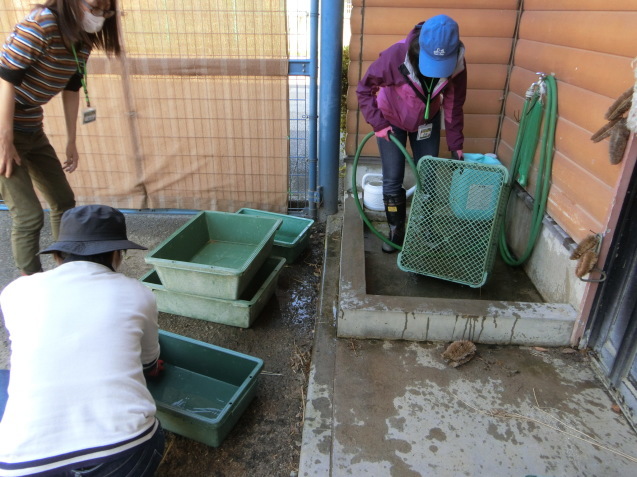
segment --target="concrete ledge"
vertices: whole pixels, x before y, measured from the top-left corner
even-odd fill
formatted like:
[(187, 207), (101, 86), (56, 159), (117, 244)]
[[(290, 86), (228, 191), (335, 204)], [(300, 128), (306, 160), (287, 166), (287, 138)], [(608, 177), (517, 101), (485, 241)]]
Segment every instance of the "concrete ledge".
[(336, 311), (338, 307), (338, 280), (340, 261), (340, 244), (342, 229), (342, 214), (328, 217), (325, 238), (324, 262), (321, 287), (319, 310), (317, 317), (305, 408), (300, 461), (298, 476), (330, 476), (332, 465), (331, 459), (333, 444), (333, 410), (334, 378), (336, 358)]
[(337, 337), (345, 337), (412, 340), (417, 341), (451, 341), (466, 339), (479, 343), (518, 345), (565, 346), (570, 345), (570, 338), (577, 314), (572, 305), (557, 303), (537, 303), (437, 298), (408, 297), (369, 295), (366, 291), (363, 221), (359, 217), (353, 197), (348, 195), (345, 199), (340, 270), (340, 291)]

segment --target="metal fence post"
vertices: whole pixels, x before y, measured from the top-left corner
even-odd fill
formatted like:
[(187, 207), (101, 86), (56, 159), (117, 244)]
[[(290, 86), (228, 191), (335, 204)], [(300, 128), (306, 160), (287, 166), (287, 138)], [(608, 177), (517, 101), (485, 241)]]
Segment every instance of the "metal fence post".
[(317, 155), (317, 123), (318, 113), (317, 88), (318, 50), (319, 0), (312, 0), (310, 8), (310, 73), (309, 96), (310, 101), (309, 110), (309, 149), (308, 153), (309, 179), (309, 214), (311, 218), (315, 219), (317, 215), (318, 194), (317, 187), (317, 166), (318, 162)]
[(344, 0), (322, 0), (321, 5), (321, 34), (319, 76), (319, 173), (320, 184), (323, 189), (323, 203), (325, 213), (329, 215), (336, 213), (338, 208), (338, 173), (340, 153), (340, 110), (341, 88), (343, 18)]

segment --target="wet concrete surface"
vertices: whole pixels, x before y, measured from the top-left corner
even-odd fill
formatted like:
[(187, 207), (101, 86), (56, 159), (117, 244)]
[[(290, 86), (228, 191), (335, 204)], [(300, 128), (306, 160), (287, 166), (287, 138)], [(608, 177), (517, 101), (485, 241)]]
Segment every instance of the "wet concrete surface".
[[(395, 340), (338, 338), (336, 327), (339, 313), (338, 280), (342, 260), (340, 249), (342, 218), (334, 216), (328, 221), (321, 307), (317, 321), (305, 419), (299, 476), (337, 476), (360, 475), (389, 476), (618, 476), (637, 475), (637, 435), (623, 415), (615, 410), (613, 401), (595, 374), (589, 353), (566, 347), (512, 346), (478, 344), (476, 353), (468, 363), (454, 368), (440, 356), (449, 343)], [(380, 240), (367, 235), (365, 264), (368, 290), (408, 294), (414, 277), (398, 279), (389, 262), (395, 262), (395, 255), (376, 255), (372, 249), (380, 248)], [(503, 299), (500, 287), (493, 287), (494, 299)], [(467, 293), (453, 285), (454, 292)], [(450, 290), (449, 285), (440, 284), (441, 289)], [(387, 285), (389, 281), (403, 284)]]
[(421, 475), (476, 476), (552, 475), (625, 476), (637, 473), (637, 463), (618, 456), (614, 451), (635, 455), (635, 435), (624, 419), (610, 410), (612, 403), (593, 374), (583, 353), (562, 354), (560, 350), (538, 351), (531, 349), (479, 346), (477, 357), (459, 368), (453, 369), (441, 359), (443, 344), (353, 340), (336, 345), (336, 361), (348, 366), (337, 366), (334, 385), (334, 444), (332, 452), (332, 475), (383, 475), (404, 476)]
[[(505, 264), (497, 253), (485, 285), (476, 288), (461, 284), (401, 270), (397, 264), (398, 253), (387, 254), (381, 251), (382, 241), (365, 226), (364, 233), (365, 261), (365, 274), (368, 294), (395, 296), (428, 297), (441, 297), (452, 296), (459, 299), (542, 303), (544, 300), (521, 267), (511, 267)], [(387, 233), (387, 223), (375, 221), (372, 223), (380, 233)], [(382, 281), (376, 278), (382, 269)]]

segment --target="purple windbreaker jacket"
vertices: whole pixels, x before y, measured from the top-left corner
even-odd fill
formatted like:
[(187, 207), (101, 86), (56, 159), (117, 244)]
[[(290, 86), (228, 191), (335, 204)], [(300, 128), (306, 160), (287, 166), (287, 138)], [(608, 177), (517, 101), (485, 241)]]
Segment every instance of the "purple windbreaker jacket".
[[(407, 58), (408, 47), (413, 37), (419, 35), (424, 22), (420, 22), (404, 39), (381, 52), (378, 59), (373, 62), (359, 83), (356, 90), (360, 109), (366, 121), (378, 132), (392, 124), (409, 132), (415, 132), (421, 124), (425, 124), (424, 115), (425, 105), (408, 84), (399, 69), (404, 63), (410, 71), (409, 77), (422, 93), (422, 87), (415, 76)], [(430, 103), (430, 118), (434, 117), (442, 106), (444, 115), (447, 143), (450, 151), (462, 150), (464, 138), (463, 132), (464, 122), (463, 106), (466, 98), (467, 77), (463, 43), (461, 43), (456, 67), (451, 77), (439, 79), (432, 92)]]

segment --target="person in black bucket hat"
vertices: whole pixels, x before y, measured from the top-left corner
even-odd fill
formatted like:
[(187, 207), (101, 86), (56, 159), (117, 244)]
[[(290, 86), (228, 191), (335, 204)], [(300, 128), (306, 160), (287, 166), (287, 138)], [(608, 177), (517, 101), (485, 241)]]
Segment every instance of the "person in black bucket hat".
[(154, 294), (137, 280), (116, 272), (125, 249), (147, 249), (127, 239), (124, 214), (114, 208), (102, 205), (87, 205), (70, 209), (62, 215), (59, 240), (39, 253), (53, 253), (59, 266), (54, 269), (16, 279), (0, 293), (0, 304), (11, 341), (11, 369), (8, 382), (8, 398), (0, 423), (0, 475), (84, 475), (94, 477), (110, 475), (153, 476), (164, 453), (164, 435), (156, 414), (155, 402), (146, 385), (146, 379), (158, 376), (162, 368), (158, 338), (157, 306)]
[[(126, 231), (125, 216), (119, 211), (111, 207), (102, 205), (86, 205), (71, 209), (63, 213), (58, 241), (38, 253), (41, 254), (53, 253), (65, 262), (108, 254), (115, 251), (119, 252), (129, 249), (136, 249), (147, 250), (147, 248), (128, 240)], [(114, 256), (114, 260), (121, 261), (121, 257)], [(111, 264), (103, 263), (114, 270)], [(100, 259), (110, 260), (108, 256)]]

